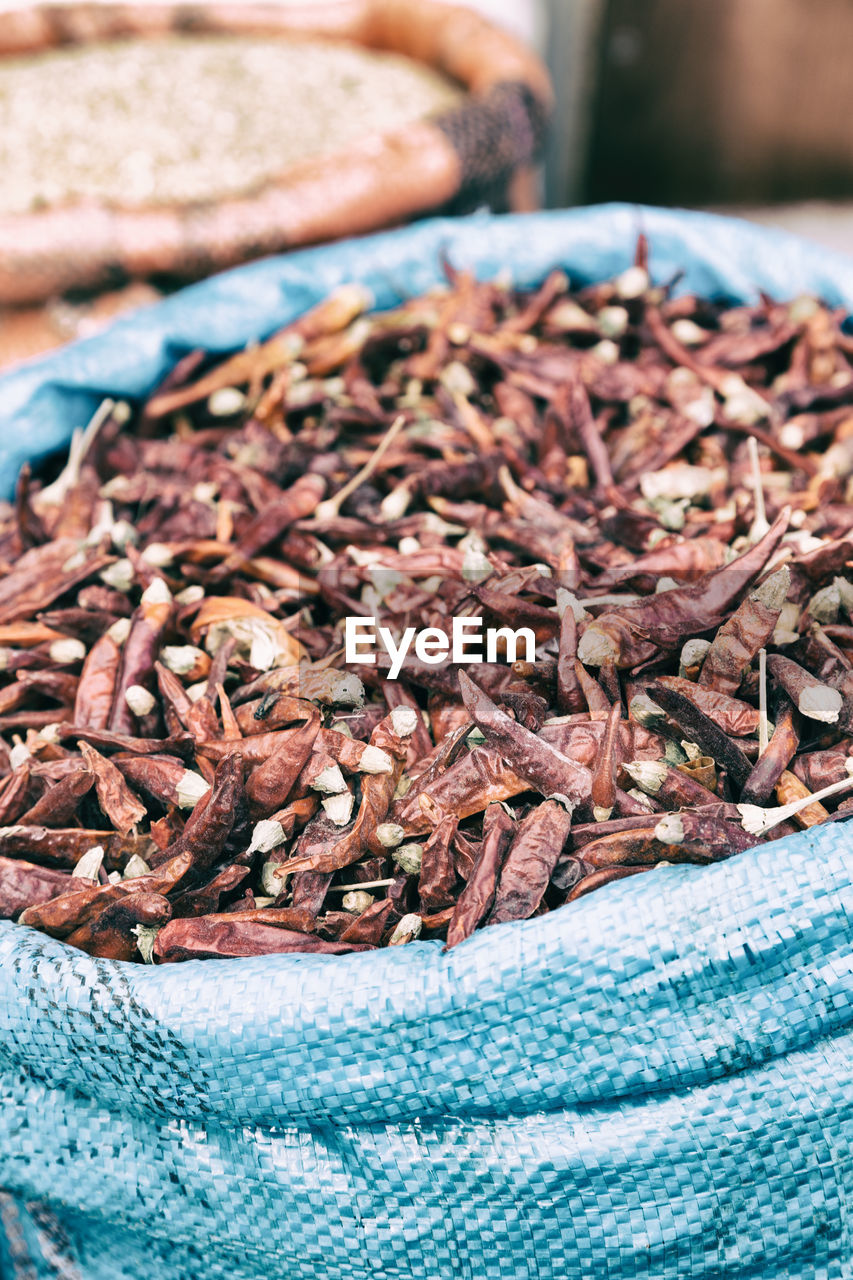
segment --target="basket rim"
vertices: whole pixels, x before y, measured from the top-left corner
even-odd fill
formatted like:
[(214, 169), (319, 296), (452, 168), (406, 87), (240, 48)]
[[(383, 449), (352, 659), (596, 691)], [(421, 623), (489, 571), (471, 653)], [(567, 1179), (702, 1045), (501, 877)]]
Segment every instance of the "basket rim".
[(125, 206), (114, 200), (63, 199), (39, 209), (0, 216), (0, 306), (37, 303), (73, 287), (102, 289), (118, 278), (137, 279), (159, 274), (195, 278), (265, 253), (377, 230), (445, 207), (478, 185), (470, 140), (487, 111), (493, 133), (511, 138), (506, 177), (532, 164), (554, 98), (543, 60), (520, 40), (473, 10), (426, 0), (332, 0), (319, 4), (229, 3), (225, 0), (188, 6), (166, 0), (152, 4), (71, 2), (5, 9), (0, 27), (0, 59), (122, 38), (148, 39), (167, 34), (264, 35), (339, 43), (406, 56), (447, 76), (466, 91), (460, 105), (386, 132), (366, 135), (356, 144), (274, 169), (252, 188), (199, 201), (159, 200)]

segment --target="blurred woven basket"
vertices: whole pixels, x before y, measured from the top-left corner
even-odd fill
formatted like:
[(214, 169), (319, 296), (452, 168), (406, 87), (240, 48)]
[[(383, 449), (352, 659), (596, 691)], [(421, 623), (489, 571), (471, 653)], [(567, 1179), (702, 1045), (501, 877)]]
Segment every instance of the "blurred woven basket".
[(317, 4), (61, 4), (5, 12), (0, 27), (0, 57), (30, 54), (64, 45), (179, 33), (277, 36), (342, 41), (373, 50), (395, 52), (438, 70), (467, 90), (460, 105), (322, 157), (295, 163), (250, 194), (198, 202), (129, 207), (78, 201), (0, 216), (0, 304), (19, 306), (42, 302), (71, 289), (115, 288), (116, 282), (165, 275), (177, 279), (194, 279), (259, 255), (391, 226), (430, 212), (494, 202), (495, 190), (507, 191), (507, 207), (531, 205), (528, 176), (540, 144), (552, 101), (548, 73), (536, 55), (516, 39), (469, 10), (424, 0), (334, 0)]

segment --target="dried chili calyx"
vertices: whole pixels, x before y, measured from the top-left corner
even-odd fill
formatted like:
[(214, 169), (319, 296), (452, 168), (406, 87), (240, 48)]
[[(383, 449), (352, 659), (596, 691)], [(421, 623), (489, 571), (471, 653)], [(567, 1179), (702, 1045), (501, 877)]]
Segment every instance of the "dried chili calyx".
[(530, 293), (447, 266), (447, 288), (369, 316), (363, 291), (346, 285), (267, 342), (219, 361), (188, 360), (137, 410), (106, 402), (49, 486), (26, 473), (0, 519), (0, 914), (105, 958), (161, 963), (293, 951), (334, 953), (439, 940), (453, 947), (480, 930), (542, 914), (666, 862), (709, 864), (775, 835), (847, 816), (853, 741), (853, 502), (853, 347), (835, 310), (767, 300), (738, 309), (653, 286), (645, 269), (574, 292), (561, 271)]

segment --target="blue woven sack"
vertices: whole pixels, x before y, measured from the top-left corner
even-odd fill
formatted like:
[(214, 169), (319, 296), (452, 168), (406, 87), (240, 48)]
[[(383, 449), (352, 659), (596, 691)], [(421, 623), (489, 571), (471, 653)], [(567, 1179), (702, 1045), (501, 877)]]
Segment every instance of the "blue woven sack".
[[(445, 956), (438, 941), (345, 957), (289, 955), (155, 968), (97, 960), (14, 923), (0, 926), (0, 1274), (20, 1280), (268, 1280), (444, 1280), (636, 1280), (801, 1280), (853, 1276), (853, 919), (853, 856), (844, 824), (768, 844), (708, 868), (669, 866), (620, 882), (543, 917), (480, 932)], [(225, 352), (279, 328), (343, 280), (363, 280), (384, 307), (438, 282), (441, 252), (483, 276), (509, 266), (517, 283), (530, 286), (559, 264), (578, 282), (611, 276), (629, 265), (638, 229), (650, 237), (652, 274), (661, 281), (684, 269), (683, 289), (747, 299), (760, 288), (783, 299), (808, 290), (853, 311), (853, 264), (782, 234), (704, 215), (611, 206), (575, 212), (423, 223), (405, 230), (268, 260), (210, 280), (0, 381), (1, 486), (7, 493), (20, 463), (60, 448), (105, 395), (139, 397), (185, 352), (200, 345)]]

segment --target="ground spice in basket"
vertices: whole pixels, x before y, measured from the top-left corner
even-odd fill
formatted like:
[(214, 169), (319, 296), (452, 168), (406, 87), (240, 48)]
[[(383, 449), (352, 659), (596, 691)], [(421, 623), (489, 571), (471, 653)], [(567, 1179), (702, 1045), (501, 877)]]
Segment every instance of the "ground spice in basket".
[[(446, 266), (447, 286), (376, 315), (363, 288), (346, 286), (278, 334), (217, 364), (200, 351), (185, 357), (144, 405), (105, 404), (50, 484), (21, 475), (15, 503), (0, 514), (0, 645), (0, 913), (99, 956), (160, 962), (300, 951), (339, 953), (438, 937), (453, 947), (477, 931), (552, 911), (665, 863), (710, 864), (802, 827), (846, 819), (853, 809), (853, 344), (841, 314), (810, 298), (728, 307), (650, 283), (642, 240), (634, 264), (615, 280), (573, 290), (560, 270), (531, 293)], [(450, 636), (475, 637), (478, 619), (492, 651), (454, 655)], [(362, 628), (356, 659), (347, 653), (353, 622)]]
[(402, 56), (333, 43), (237, 36), (174, 35), (165, 37), (76, 46), (27, 57), (0, 58), (0, 214), (19, 214), (76, 200), (93, 200), (123, 207), (208, 201), (250, 192), (300, 160), (341, 151), (367, 135), (386, 132), (457, 104), (463, 91), (434, 69)]

